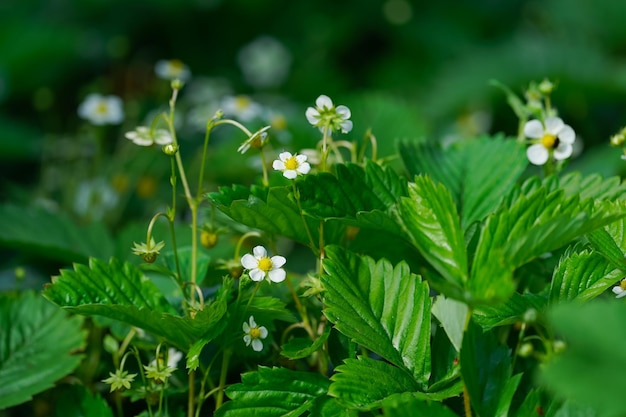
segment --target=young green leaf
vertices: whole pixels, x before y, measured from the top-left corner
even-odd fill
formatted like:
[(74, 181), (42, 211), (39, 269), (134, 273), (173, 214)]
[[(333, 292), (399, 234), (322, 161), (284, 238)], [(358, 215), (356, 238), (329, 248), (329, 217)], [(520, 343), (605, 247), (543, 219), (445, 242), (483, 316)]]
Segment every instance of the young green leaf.
[(474, 311), (472, 319), (482, 327), (486, 331), (498, 326), (509, 325), (518, 322), (524, 321), (524, 316), (528, 314), (535, 315), (542, 313), (548, 303), (547, 297), (530, 293), (520, 294), (516, 292), (504, 303), (496, 306), (484, 305), (478, 306)]
[(601, 255), (597, 252), (589, 250), (578, 245), (567, 250), (562, 257), (554, 272), (549, 292), (549, 299), (551, 303), (577, 300), (586, 301), (596, 297), (612, 286), (624, 276), (624, 272), (615, 268)]
[[(449, 192), (442, 184), (435, 184), (431, 178), (426, 176), (417, 176), (413, 184), (409, 185), (409, 198), (402, 198), (400, 203), (398, 216), (415, 246), (423, 256), (444, 279), (432, 280), (432, 285), (438, 290), (449, 296), (455, 296), (466, 283), (468, 276), (468, 262), (465, 247), (465, 240), (455, 205)], [(452, 287), (456, 291), (448, 291), (447, 287)]]
[(462, 340), (464, 331), (463, 327), (466, 321), (468, 312), (468, 306), (465, 304), (452, 299), (445, 298), (445, 296), (441, 295), (436, 297), (432, 307), (432, 313), (440, 323), (457, 352), (461, 349)]
[(626, 270), (626, 217), (615, 222), (609, 224), (603, 228), (596, 229), (586, 236), (592, 246), (612, 263), (614, 267)]
[(457, 417), (459, 416), (439, 402), (425, 400), (417, 397), (411, 393), (403, 393), (390, 396), (382, 402), (382, 407), (385, 417), (413, 417), (417, 416), (440, 417)]
[(321, 348), (328, 338), (331, 328), (327, 327), (321, 335), (313, 342), (307, 338), (293, 338), (281, 347), (281, 355), (293, 360), (297, 359), (306, 358)]
[(229, 387), (225, 392), (231, 400), (227, 402), (215, 412), (215, 417), (243, 417), (253, 415), (261, 417), (297, 416), (301, 415), (311, 408), (317, 399), (325, 397), (330, 383), (328, 379), (318, 373), (293, 371), (285, 368), (269, 368), (260, 366), (257, 371), (242, 374), (242, 382)]
[(0, 410), (27, 401), (34, 395), (52, 387), (56, 381), (73, 371), (80, 363), (82, 356), (73, 353), (84, 348), (87, 334), (81, 329), (82, 321), (81, 317), (70, 317), (58, 308), (34, 293), (25, 292), (16, 297), (0, 296)]
[(428, 284), (412, 273), (404, 262), (394, 266), (384, 259), (377, 263), (369, 257), (360, 257), (339, 247), (331, 246), (326, 249), (326, 258), (324, 264), (326, 274), (322, 276), (322, 281), (326, 289), (324, 313), (338, 330), (359, 344), (371, 350), (412, 375), (426, 389), (430, 373), (430, 301)]

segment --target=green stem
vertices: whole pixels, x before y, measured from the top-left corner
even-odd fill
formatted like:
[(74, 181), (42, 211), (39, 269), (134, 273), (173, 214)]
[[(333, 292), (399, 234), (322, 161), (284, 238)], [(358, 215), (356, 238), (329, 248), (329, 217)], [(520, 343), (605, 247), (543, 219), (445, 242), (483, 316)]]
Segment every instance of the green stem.
[(226, 384), (226, 380), (228, 372), (229, 361), (232, 354), (232, 349), (228, 349), (224, 350), (223, 357), (222, 365), (219, 383), (218, 389), (219, 389), (216, 401), (216, 410), (222, 406), (224, 397), (224, 389)]
[(267, 168), (267, 164), (264, 152), (262, 147), (260, 150), (261, 159), (262, 163), (263, 177), (263, 184), (266, 188), (269, 184)]
[[(472, 417), (471, 404), (471, 399), (465, 382), (463, 379), (463, 399), (464, 405), (465, 417)], [(467, 333), (472, 314), (471, 306), (468, 310), (464, 326), (463, 334)], [(462, 367), (462, 362), (461, 365)]]
[(315, 252), (316, 248), (315, 247), (315, 243), (304, 214), (301, 204), (299, 192), (296, 187), (295, 181), (292, 181), (293, 192), (303, 224), (309, 240), (310, 244), (310, 249)]
[(195, 404), (195, 371), (191, 370), (189, 373), (188, 382), (189, 389), (188, 398), (188, 408), (187, 417), (194, 417), (195, 411), (194, 412)]

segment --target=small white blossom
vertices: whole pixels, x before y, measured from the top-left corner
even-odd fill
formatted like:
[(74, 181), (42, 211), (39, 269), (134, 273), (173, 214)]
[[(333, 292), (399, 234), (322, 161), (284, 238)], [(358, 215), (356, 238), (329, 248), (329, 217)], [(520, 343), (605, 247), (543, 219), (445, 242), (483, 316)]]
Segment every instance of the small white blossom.
[(181, 61), (176, 59), (170, 60), (159, 60), (155, 65), (155, 72), (158, 77), (167, 80), (173, 80), (177, 79), (181, 81), (186, 81), (191, 77), (191, 73), (188, 67)]
[(272, 165), (275, 170), (283, 171), (283, 176), (289, 179), (295, 179), (299, 175), (307, 174), (311, 169), (310, 165), (307, 161), (307, 156), (305, 155), (292, 154), (288, 152), (283, 152), (279, 154), (279, 159), (275, 160)]
[(263, 349), (263, 344), (262, 339), (265, 339), (268, 335), (268, 330), (263, 326), (258, 326), (255, 321), (253, 316), (250, 315), (249, 322), (243, 322), (242, 328), (245, 334), (243, 339), (247, 347), (248, 346), (252, 345), (252, 349), (258, 352)]
[(125, 133), (125, 137), (133, 142), (137, 145), (142, 146), (150, 146), (154, 144), (162, 145), (166, 145), (172, 143), (173, 141), (171, 134), (167, 130), (163, 129), (155, 129), (151, 131), (148, 127), (143, 126), (139, 126), (133, 131)]
[(621, 298), (626, 296), (626, 278), (625, 278), (620, 281), (619, 285), (615, 286), (612, 288), (612, 292), (616, 295), (616, 298)]
[(99, 94), (89, 94), (86, 98), (78, 107), (78, 115), (82, 118), (90, 122), (95, 125), (118, 124), (122, 122), (124, 118), (124, 114), (122, 106), (122, 101), (119, 97), (111, 95), (109, 96), (103, 96)]
[(267, 36), (261, 36), (242, 48), (238, 55), (238, 60), (240, 67), (247, 82), (251, 85), (258, 88), (275, 87), (283, 83), (288, 76), (291, 63), (291, 55), (287, 49), (277, 39)]
[(263, 109), (261, 105), (255, 102), (246, 95), (238, 95), (236, 96), (228, 96), (223, 99), (222, 104), (222, 108), (226, 116), (233, 117), (243, 122), (249, 122), (260, 116), (261, 116)]
[(353, 127), (353, 123), (349, 119), (351, 116), (351, 110), (345, 105), (334, 106), (332, 101), (327, 95), (320, 95), (316, 101), (316, 107), (308, 107), (305, 113), (308, 122), (322, 131), (328, 127), (331, 131), (340, 131), (345, 134), (350, 132)]
[(549, 160), (550, 156), (557, 160), (562, 160), (571, 156), (573, 152), (573, 146), (576, 136), (574, 130), (568, 125), (564, 124), (563, 120), (557, 117), (548, 117), (543, 124), (538, 120), (531, 120), (526, 123), (524, 127), (524, 134), (529, 138), (533, 139), (532, 144), (527, 150), (527, 156), (530, 162), (535, 165), (543, 165)]
[(92, 220), (100, 220), (110, 211), (117, 206), (119, 199), (119, 195), (105, 178), (96, 178), (89, 180), (85, 180), (79, 183), (75, 194), (74, 209), (77, 214), (84, 216)]
[(252, 280), (258, 282), (263, 280), (267, 276), (269, 276), (269, 280), (276, 283), (284, 281), (286, 277), (286, 272), (282, 267), (286, 262), (286, 258), (279, 256), (267, 257), (267, 250), (262, 246), (257, 246), (253, 248), (253, 254), (245, 254), (241, 259), (241, 263), (244, 268), (249, 270), (249, 275)]

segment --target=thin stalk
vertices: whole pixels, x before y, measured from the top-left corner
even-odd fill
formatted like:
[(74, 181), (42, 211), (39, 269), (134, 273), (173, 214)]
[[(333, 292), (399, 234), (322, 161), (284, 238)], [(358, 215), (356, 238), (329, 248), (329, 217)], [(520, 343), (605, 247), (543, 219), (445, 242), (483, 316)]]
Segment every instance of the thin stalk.
[[(463, 399), (464, 405), (465, 417), (472, 417), (471, 404), (471, 399), (465, 382), (463, 379)], [(467, 314), (463, 332), (465, 334), (469, 326), (472, 314), (472, 310), (473, 309), (469, 308)]]
[(216, 410), (222, 406), (224, 397), (224, 388), (225, 388), (228, 369), (230, 358), (232, 354), (232, 349), (226, 349), (223, 354), (223, 358), (221, 371), (219, 384), (218, 389), (219, 389), (216, 401)]

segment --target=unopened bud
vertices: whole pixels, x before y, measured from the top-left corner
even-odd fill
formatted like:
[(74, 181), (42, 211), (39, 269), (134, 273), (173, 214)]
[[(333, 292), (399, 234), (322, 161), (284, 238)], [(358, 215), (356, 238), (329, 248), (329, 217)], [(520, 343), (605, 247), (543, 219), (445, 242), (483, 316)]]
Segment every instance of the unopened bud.
[(519, 356), (525, 358), (529, 356), (533, 353), (534, 349), (532, 344), (530, 343), (525, 343), (520, 346), (518, 353)]
[(178, 151), (178, 146), (172, 143), (171, 143), (164, 145), (162, 148), (162, 150), (166, 155), (171, 156), (175, 156)]
[(200, 235), (200, 240), (202, 245), (207, 248), (213, 248), (217, 243), (219, 236), (218, 234), (212, 231), (203, 230)]
[(154, 263), (157, 258), (157, 253), (153, 252), (149, 252), (141, 255), (142, 259), (147, 263)]
[(551, 94), (554, 90), (555, 86), (552, 82), (547, 79), (545, 79), (539, 84), (538, 88), (541, 93), (545, 95), (547, 95)]

